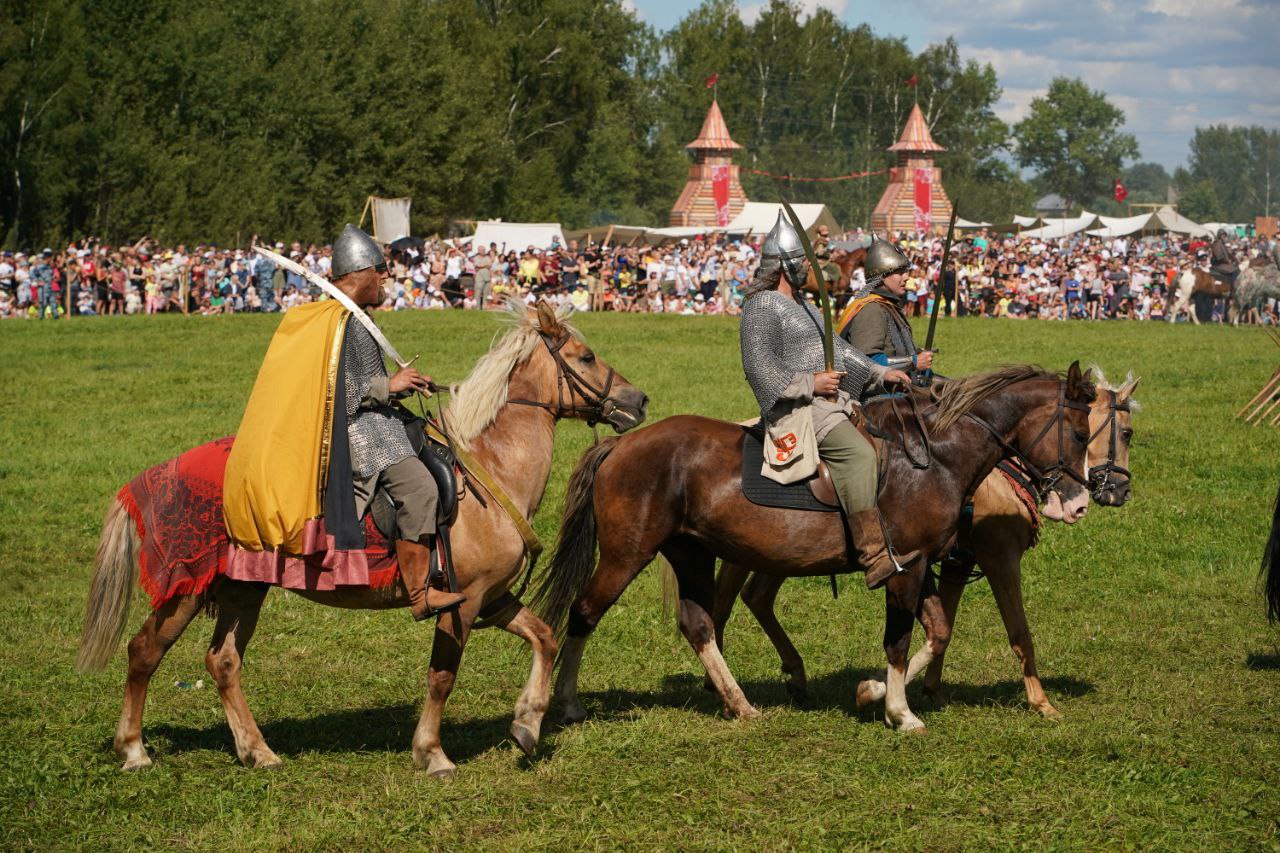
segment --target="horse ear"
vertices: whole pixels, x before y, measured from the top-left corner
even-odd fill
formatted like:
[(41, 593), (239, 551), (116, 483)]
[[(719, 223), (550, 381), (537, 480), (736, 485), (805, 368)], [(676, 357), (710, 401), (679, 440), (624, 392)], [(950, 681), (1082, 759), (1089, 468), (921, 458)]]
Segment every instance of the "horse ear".
[(1079, 397), (1081, 383), (1083, 379), (1078, 360), (1072, 362), (1068, 370), (1067, 377), (1067, 396), (1073, 399)]
[(1136, 390), (1141, 380), (1141, 377), (1133, 377), (1126, 381), (1120, 390), (1117, 394), (1117, 398), (1118, 402), (1123, 403), (1128, 402)]
[(536, 309), (540, 330), (544, 334), (555, 337), (558, 333), (560, 324), (556, 316), (555, 310), (545, 298), (539, 298), (536, 304)]

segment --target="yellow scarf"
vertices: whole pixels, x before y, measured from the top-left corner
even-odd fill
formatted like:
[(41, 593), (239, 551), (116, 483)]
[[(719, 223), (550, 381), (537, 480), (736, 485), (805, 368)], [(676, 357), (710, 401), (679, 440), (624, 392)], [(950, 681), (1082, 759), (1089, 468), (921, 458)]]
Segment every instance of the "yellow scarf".
[(842, 334), (849, 324), (862, 309), (872, 302), (880, 302), (887, 305), (892, 306), (891, 300), (873, 293), (850, 301), (843, 310), (836, 326), (838, 333)]
[(285, 314), (273, 338), (256, 380), (227, 463), (223, 487), (223, 516), (230, 538), (243, 548), (256, 551), (278, 549), (294, 555), (301, 553), (306, 522), (323, 515), (323, 501), (333, 423), (333, 406), (342, 404), (336, 382), (348, 312), (337, 301), (327, 300), (293, 308)]

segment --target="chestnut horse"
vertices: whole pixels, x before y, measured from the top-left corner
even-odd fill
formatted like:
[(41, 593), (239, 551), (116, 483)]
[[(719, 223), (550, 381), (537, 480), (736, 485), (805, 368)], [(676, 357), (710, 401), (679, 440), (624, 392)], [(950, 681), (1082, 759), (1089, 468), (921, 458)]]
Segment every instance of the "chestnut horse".
[[(620, 433), (643, 421), (648, 399), (593, 353), (573, 328), (545, 302), (532, 309), (512, 305), (513, 327), (476, 365), (469, 377), (454, 388), (447, 416), (455, 441), (468, 449), (527, 519), (536, 514), (551, 471), (555, 424), (563, 417), (607, 422)], [(527, 641), (533, 652), (532, 671), (515, 707), (511, 736), (527, 754), (535, 748), (548, 702), (557, 644), (553, 632), (508, 591), (520, 576), (526, 552), (523, 540), (497, 499), (463, 500), (452, 532), (457, 583), (468, 599), (458, 610), (437, 618), (428, 673), (428, 694), (412, 740), (413, 761), (436, 777), (449, 778), (456, 769), (440, 745), (440, 723), (468, 636), (483, 609), (486, 624), (495, 624)], [(211, 604), (218, 614), (205, 662), (219, 691), (240, 760), (249, 767), (280, 765), (253, 719), (239, 682), (241, 663), (269, 586), (224, 578), (217, 578), (204, 594), (172, 596), (150, 615), (128, 645), (128, 675), (123, 706), (113, 745), (128, 770), (151, 764), (141, 738), (141, 721), (148, 685), (163, 657), (198, 612)], [(136, 569), (139, 537), (132, 520), (117, 499), (108, 512), (90, 592), (78, 664), (83, 671), (103, 668), (122, 634)], [(317, 603), (348, 609), (407, 608), (409, 601), (399, 578), (394, 585), (382, 589), (340, 587), (334, 591), (291, 590)]]
[[(626, 437), (605, 439), (583, 455), (571, 479), (558, 548), (535, 598), (547, 623), (559, 628), (569, 615), (556, 690), (568, 722), (586, 717), (576, 689), (585, 642), (606, 611), (641, 570), (660, 552), (671, 563), (679, 585), (679, 624), (731, 716), (758, 716), (727, 668), (717, 646), (711, 617), (716, 557), (781, 577), (824, 575), (847, 570), (849, 559), (845, 529), (838, 513), (815, 513), (753, 505), (742, 494), (743, 428), (737, 425), (696, 416), (674, 416)], [(1089, 405), (1095, 397), (1091, 383), (1074, 362), (1064, 378), (1025, 365), (935, 384), (936, 404), (922, 422), (932, 435), (932, 459), (922, 462), (919, 435), (910, 430), (885, 443), (879, 504), (898, 552), (921, 551), (922, 556), (887, 582), (884, 646), (889, 665), (886, 722), (904, 730), (923, 728), (906, 703), (905, 674), (913, 620), (931, 562), (946, 553), (955, 541), (964, 501), (1001, 459), (1012, 454), (1034, 471), (1040, 487), (1051, 492), (1046, 513), (1074, 522), (1087, 508), (1086, 453)], [(919, 402), (933, 403), (931, 391), (912, 390)], [(904, 441), (916, 445), (909, 455)]]
[[(1061, 715), (1047, 698), (1037, 672), (1032, 638), (1025, 613), (1021, 585), (1021, 558), (1035, 543), (1038, 533), (1037, 519), (1005, 474), (993, 470), (974, 493), (972, 518), (959, 535), (959, 545), (973, 556), (967, 565), (949, 559), (943, 561), (938, 592), (946, 624), (926, 627), (930, 634), (924, 647), (911, 658), (906, 677), (908, 682), (927, 666), (923, 691), (940, 703), (943, 661), (961, 596), (970, 579), (969, 572), (975, 560), (992, 588), (1011, 646), (1020, 664), (1029, 706), (1046, 717), (1057, 718)], [(1139, 408), (1133, 394), (1139, 382), (1131, 376), (1118, 388), (1110, 387), (1100, 372), (1094, 372), (1100, 392), (1091, 406), (1089, 459), (1102, 461), (1090, 467), (1090, 483), (1093, 500), (1103, 506), (1122, 507), (1131, 497), (1129, 451), (1132, 434), (1132, 410)], [(752, 572), (741, 566), (725, 563), (717, 578), (714, 618), (719, 646), (723, 653), (723, 632), (738, 592), (778, 651), (789, 694), (798, 700), (807, 697), (807, 685), (803, 660), (777, 619), (773, 606), (784, 577)], [(884, 682), (868, 681), (858, 685), (857, 700), (861, 707), (884, 696)], [(864, 407), (868, 417), (879, 423), (891, 414), (882, 402)]]
[[(830, 261), (840, 269), (841, 274), (838, 282), (832, 285), (830, 293), (833, 298), (841, 296), (849, 292), (853, 271), (858, 268), (865, 268), (867, 248), (858, 248), (850, 251), (839, 249), (831, 250)], [(817, 293), (817, 283), (814, 272), (809, 268), (803, 289), (812, 293)]]

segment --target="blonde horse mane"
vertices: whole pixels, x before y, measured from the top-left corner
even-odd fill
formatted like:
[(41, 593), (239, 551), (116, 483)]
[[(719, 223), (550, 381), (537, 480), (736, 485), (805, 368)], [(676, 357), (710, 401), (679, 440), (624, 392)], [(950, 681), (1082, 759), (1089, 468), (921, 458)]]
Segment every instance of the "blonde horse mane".
[(1097, 365), (1090, 363), (1089, 368), (1092, 373), (1096, 387), (1102, 391), (1115, 391), (1119, 400), (1124, 401), (1126, 397), (1131, 412), (1141, 411), (1142, 407), (1141, 403), (1131, 396), (1138, 382), (1132, 371), (1127, 372), (1124, 382), (1117, 386), (1110, 384), (1101, 368)]
[[(502, 318), (510, 327), (477, 362), (468, 376), (451, 387), (451, 400), (444, 414), (453, 440), (464, 448), (493, 423), (498, 413), (506, 403), (509, 378), (513, 370), (531, 356), (540, 342), (540, 326), (537, 313), (518, 300), (509, 299)], [(580, 338), (576, 329), (566, 322), (573, 311), (572, 303), (566, 303), (557, 309), (557, 318), (568, 333)]]

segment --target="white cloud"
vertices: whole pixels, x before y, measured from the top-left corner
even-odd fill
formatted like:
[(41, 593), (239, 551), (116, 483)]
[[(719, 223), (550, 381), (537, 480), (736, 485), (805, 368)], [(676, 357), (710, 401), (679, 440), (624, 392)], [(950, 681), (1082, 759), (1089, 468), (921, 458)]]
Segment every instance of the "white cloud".
[[(796, 0), (796, 4), (800, 7), (803, 16), (807, 17), (811, 16), (820, 8), (824, 8), (830, 11), (838, 18), (842, 19), (849, 5), (849, 0)], [(757, 3), (738, 4), (739, 14), (744, 22), (750, 24), (755, 21), (766, 6), (765, 2), (755, 2)]]

